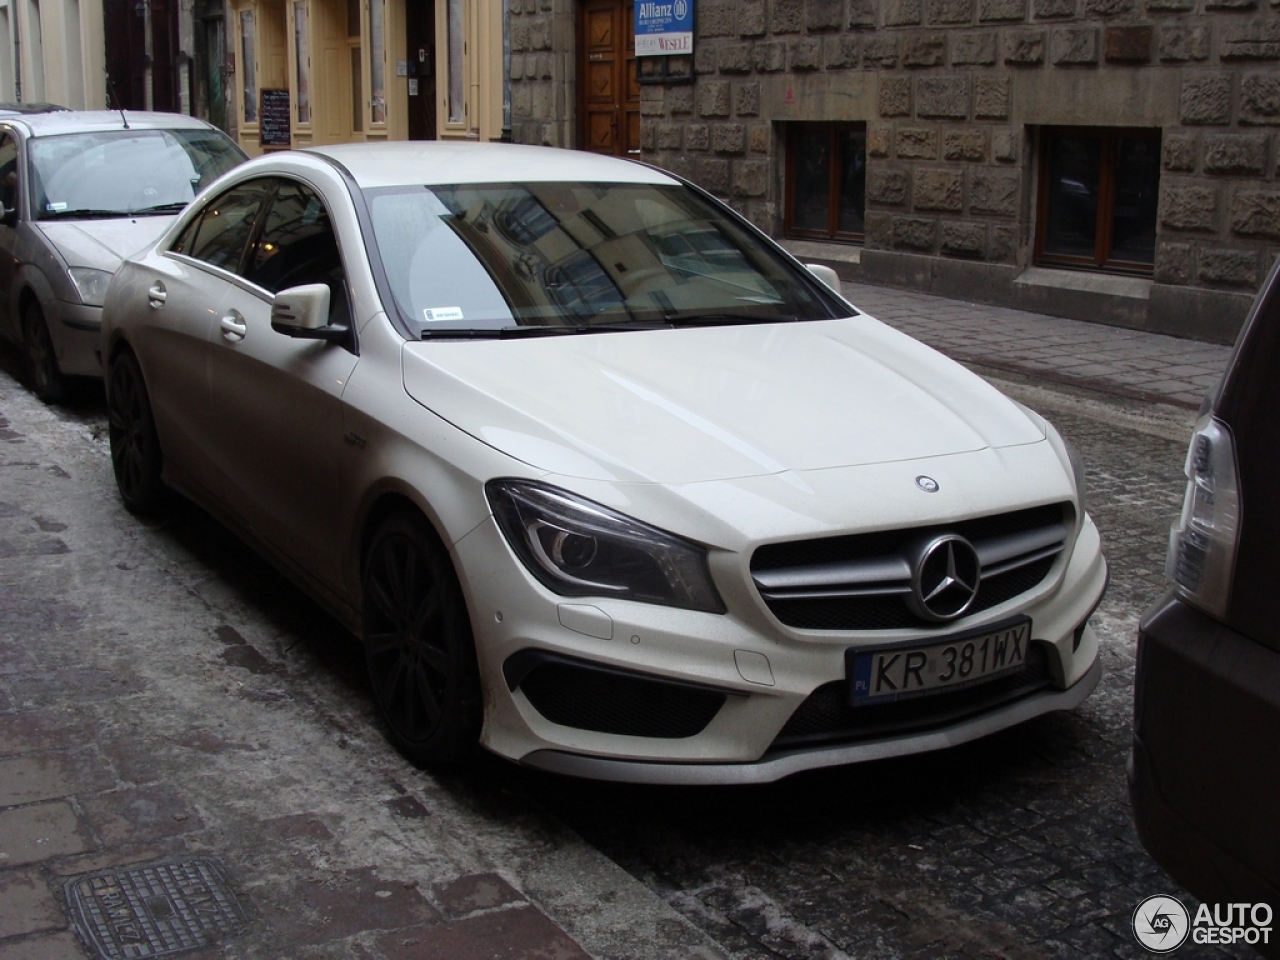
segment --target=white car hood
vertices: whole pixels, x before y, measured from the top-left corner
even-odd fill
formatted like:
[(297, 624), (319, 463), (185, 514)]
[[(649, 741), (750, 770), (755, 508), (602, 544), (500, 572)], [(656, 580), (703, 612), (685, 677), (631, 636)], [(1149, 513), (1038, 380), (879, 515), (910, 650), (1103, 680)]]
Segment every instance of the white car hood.
[(920, 459), (1040, 442), (1045, 436), (1042, 426), (980, 378), (927, 347), (867, 316), (844, 320), (557, 336), (533, 339), (410, 342), (404, 350), (404, 387), (417, 401), (471, 435), (536, 468), (567, 477), (676, 484)]
[(176, 218), (168, 215), (116, 219), (40, 222), (35, 225), (58, 251), (70, 267), (90, 267), (114, 272), (122, 261), (141, 251), (155, 241)]

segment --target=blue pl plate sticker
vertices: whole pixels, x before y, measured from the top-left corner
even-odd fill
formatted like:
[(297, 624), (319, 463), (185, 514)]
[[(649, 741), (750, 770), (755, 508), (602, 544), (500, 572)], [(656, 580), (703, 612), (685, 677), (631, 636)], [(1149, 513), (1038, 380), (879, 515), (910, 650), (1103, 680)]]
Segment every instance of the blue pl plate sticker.
[(423, 311), (426, 322), (460, 321), (465, 319), (461, 307), (449, 307), (425, 308)]

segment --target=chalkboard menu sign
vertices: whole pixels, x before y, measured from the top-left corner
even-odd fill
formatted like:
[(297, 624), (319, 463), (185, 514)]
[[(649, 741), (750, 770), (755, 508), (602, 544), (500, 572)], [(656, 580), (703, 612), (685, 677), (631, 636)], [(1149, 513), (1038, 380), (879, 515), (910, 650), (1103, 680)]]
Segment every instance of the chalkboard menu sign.
[(260, 146), (264, 148), (287, 148), (291, 147), (290, 108), (290, 93), (288, 89), (261, 89), (260, 94), (259, 131), (260, 135)]

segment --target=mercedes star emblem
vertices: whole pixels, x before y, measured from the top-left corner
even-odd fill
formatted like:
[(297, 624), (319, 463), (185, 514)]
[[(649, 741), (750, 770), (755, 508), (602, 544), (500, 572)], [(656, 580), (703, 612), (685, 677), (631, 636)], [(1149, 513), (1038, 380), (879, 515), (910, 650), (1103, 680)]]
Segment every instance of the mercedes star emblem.
[(957, 619), (970, 608), (977, 596), (981, 574), (980, 563), (976, 550), (965, 538), (954, 534), (945, 534), (926, 542), (918, 554), (913, 567), (910, 604), (915, 613), (927, 620), (942, 622)]

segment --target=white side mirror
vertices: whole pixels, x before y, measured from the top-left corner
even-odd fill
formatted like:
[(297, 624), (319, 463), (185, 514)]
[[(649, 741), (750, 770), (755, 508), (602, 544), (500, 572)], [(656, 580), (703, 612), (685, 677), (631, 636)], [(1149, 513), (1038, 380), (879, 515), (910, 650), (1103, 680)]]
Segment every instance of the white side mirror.
[(831, 289), (838, 295), (842, 295), (840, 280), (835, 270), (830, 267), (819, 264), (805, 264), (806, 268), (816, 277)]
[(273, 298), (271, 310), (271, 321), (274, 328), (287, 328), (279, 332), (288, 332), (295, 330), (314, 330), (327, 326), (329, 322), (330, 300), (331, 295), (328, 285), (320, 283), (300, 285), (280, 291)]

